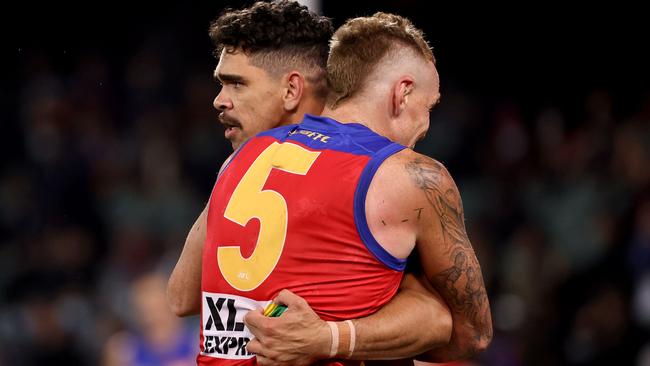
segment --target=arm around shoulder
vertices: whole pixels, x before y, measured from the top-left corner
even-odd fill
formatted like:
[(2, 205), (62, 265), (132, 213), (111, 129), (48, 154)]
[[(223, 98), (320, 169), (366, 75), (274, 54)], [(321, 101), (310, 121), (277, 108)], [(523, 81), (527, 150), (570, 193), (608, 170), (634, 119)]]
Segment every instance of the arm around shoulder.
[[(429, 290), (414, 276), (406, 274), (403, 279), (398, 294), (376, 313), (365, 318), (353, 320), (357, 329), (359, 342), (351, 358), (370, 360), (410, 357), (434, 348), (448, 344), (452, 329), (452, 317), (446, 303), (435, 290)], [(403, 150), (385, 160), (375, 174), (368, 190), (365, 207), (368, 226), (373, 236), (384, 249), (396, 258), (407, 258), (415, 246), (419, 225), (425, 208), (420, 199), (421, 193), (413, 184), (410, 175), (406, 172), (404, 167), (414, 153), (409, 150)]]
[(462, 202), (457, 186), (446, 168), (440, 163), (427, 157), (413, 153), (413, 157), (405, 164), (405, 168), (410, 177), (414, 188), (420, 191), (420, 200), (424, 202), (416, 244), (427, 281), (444, 299), (451, 311), (453, 322), (452, 338), (449, 345), (430, 351), (421, 358), (432, 361), (445, 361), (466, 358), (486, 349), (492, 338), (492, 323), (489, 303), (480, 265), (466, 232)]
[(357, 345), (351, 359), (371, 360), (388, 359), (395, 359), (411, 357), (431, 349), (444, 346), (449, 342), (452, 329), (452, 317), (444, 301), (435, 291), (429, 292), (414, 275), (406, 274), (403, 280), (398, 294), (387, 304), (376, 313), (365, 318), (353, 320), (357, 333)]

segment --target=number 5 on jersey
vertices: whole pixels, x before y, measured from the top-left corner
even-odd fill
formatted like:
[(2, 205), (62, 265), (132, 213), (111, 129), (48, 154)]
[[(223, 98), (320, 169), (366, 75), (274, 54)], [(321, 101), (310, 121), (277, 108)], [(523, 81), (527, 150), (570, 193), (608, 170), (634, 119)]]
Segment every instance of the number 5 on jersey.
[(271, 274), (278, 262), (285, 243), (288, 217), (286, 200), (281, 194), (273, 190), (262, 190), (273, 168), (295, 174), (306, 175), (320, 153), (307, 150), (295, 144), (274, 142), (261, 153), (248, 169), (234, 191), (225, 210), (224, 217), (244, 227), (252, 218), (257, 218), (260, 223), (259, 233), (253, 253), (247, 258), (243, 257), (239, 246), (219, 247), (217, 251), (218, 266), (224, 278), (232, 287), (241, 291), (250, 291), (258, 287)]

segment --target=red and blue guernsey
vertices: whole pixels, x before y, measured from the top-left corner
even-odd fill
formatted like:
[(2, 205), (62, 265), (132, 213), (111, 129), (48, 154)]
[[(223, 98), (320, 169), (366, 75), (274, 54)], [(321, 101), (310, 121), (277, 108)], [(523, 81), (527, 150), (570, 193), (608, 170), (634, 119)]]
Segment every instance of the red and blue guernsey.
[[(301, 124), (281, 127), (257, 135), (242, 146), (217, 180), (210, 198), (207, 221), (207, 235), (202, 258), (202, 316), (200, 353), (197, 359), (200, 365), (255, 365), (255, 357), (244, 348), (252, 336), (243, 322), (243, 316), (248, 310), (265, 307), (282, 289), (288, 289), (305, 299), (322, 319), (333, 321), (358, 318), (374, 313), (397, 292), (406, 260), (396, 258), (383, 249), (371, 234), (366, 221), (365, 200), (369, 185), (377, 169), (385, 159), (405, 148), (357, 123), (343, 124), (328, 118), (307, 115)], [(343, 364), (337, 361), (327, 361), (330, 365)]]

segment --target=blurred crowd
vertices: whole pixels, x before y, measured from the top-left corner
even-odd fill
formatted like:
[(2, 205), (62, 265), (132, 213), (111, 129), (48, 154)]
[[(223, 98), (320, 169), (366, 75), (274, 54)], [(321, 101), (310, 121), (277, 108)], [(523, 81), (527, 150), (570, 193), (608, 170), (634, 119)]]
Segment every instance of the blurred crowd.
[[(15, 109), (3, 123), (5, 152), (0, 177), (0, 365), (127, 365), (132, 364), (191, 365), (198, 348), (198, 318), (179, 320), (170, 313), (164, 300), (164, 283), (179, 254), (187, 232), (206, 202), (220, 166), (231, 151), (210, 103), (218, 91), (208, 62), (198, 65), (173, 54), (174, 40), (154, 37), (120, 60), (92, 50), (68, 55), (64, 67), (46, 54), (31, 50), (20, 56)], [(491, 347), (468, 365), (650, 365), (650, 94), (630, 108), (620, 108), (610, 90), (601, 87), (574, 97), (572, 110), (553, 104), (519, 103), (516, 98), (490, 101), (445, 81), (443, 72), (442, 103), (433, 111), (429, 135), (416, 149), (444, 163), (456, 180), (464, 201), (468, 231), (483, 267), (493, 313), (495, 336)]]

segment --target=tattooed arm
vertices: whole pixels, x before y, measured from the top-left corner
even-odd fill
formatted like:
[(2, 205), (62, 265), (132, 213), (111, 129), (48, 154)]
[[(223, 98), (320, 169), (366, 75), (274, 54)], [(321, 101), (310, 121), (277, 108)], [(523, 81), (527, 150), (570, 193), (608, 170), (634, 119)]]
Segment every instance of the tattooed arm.
[[(412, 275), (405, 275), (398, 294), (376, 313), (364, 318), (352, 320), (356, 329), (356, 345), (352, 355), (340, 355), (349, 359), (364, 360), (395, 359), (414, 356), (433, 348), (448, 344), (451, 334), (452, 318), (446, 303), (435, 290), (428, 289)], [(259, 312), (249, 312), (244, 319), (255, 337), (247, 346), (249, 351), (257, 354), (259, 365), (276, 365), (285, 364), (302, 365), (311, 364), (313, 360), (327, 357), (330, 350), (330, 329), (316, 315), (301, 298), (286, 291), (279, 301), (285, 303), (290, 309), (280, 317), (274, 318), (265, 317)], [(404, 169), (404, 163), (397, 155), (385, 161), (377, 171), (369, 188), (366, 203), (367, 222), (373, 235), (384, 248), (398, 258), (406, 258), (414, 247), (419, 218), (423, 219), (426, 209), (419, 198), (422, 192), (414, 187), (411, 179)], [(408, 184), (413, 187), (407, 191), (403, 190)], [(421, 209), (412, 206), (419, 202)], [(391, 361), (390, 365), (398, 365), (397, 361)], [(411, 359), (404, 364), (413, 364)]]
[[(384, 162), (378, 170), (369, 188), (366, 203), (367, 222), (373, 235), (380, 245), (395, 257), (406, 258), (417, 244), (427, 278), (422, 282), (411, 276), (406, 276), (397, 296), (376, 313), (365, 318), (353, 320), (357, 333), (355, 352), (347, 358), (365, 360), (392, 359), (412, 356), (430, 350), (421, 359), (436, 361), (449, 361), (467, 357), (487, 347), (491, 337), (491, 321), (488, 302), (479, 266), (465, 232), (460, 198), (455, 185), (442, 165), (431, 160), (426, 160), (410, 150), (404, 150)], [(329, 330), (301, 298), (287, 292), (282, 300), (291, 309), (278, 318), (264, 317), (261, 313), (249, 312), (244, 319), (256, 338), (247, 345), (248, 350), (257, 354), (259, 365), (293, 364), (298, 365), (308, 364), (328, 354), (330, 345)], [(451, 308), (451, 317), (441, 300)]]
[[(466, 233), (460, 196), (454, 182), (441, 164), (408, 150), (404, 150), (384, 162), (377, 171), (368, 190), (366, 209), (368, 225), (375, 239), (392, 255), (399, 258), (406, 258), (416, 246), (419, 252), (426, 276), (423, 282), (411, 276), (406, 276), (397, 296), (376, 313), (365, 318), (353, 320), (357, 333), (355, 351), (347, 358), (366, 360), (391, 359), (411, 356), (430, 350), (418, 359), (434, 361), (449, 361), (468, 357), (488, 346), (492, 335), (492, 322), (480, 267)], [(290, 364), (303, 365), (328, 354), (330, 345), (329, 330), (301, 298), (287, 292), (282, 301), (294, 309), (277, 318), (269, 318), (254, 312), (248, 313), (244, 320), (256, 337), (248, 344), (248, 350), (257, 354), (260, 365)], [(444, 299), (452, 314), (440, 303)]]
[(416, 188), (420, 190), (425, 206), (420, 217), (420, 226), (416, 240), (424, 272), (429, 284), (439, 292), (450, 308), (453, 320), (453, 328), (450, 343), (446, 346), (429, 351), (419, 359), (431, 361), (444, 361), (468, 357), (485, 349), (490, 343), (492, 336), (492, 324), (489, 304), (480, 266), (466, 232), (461, 197), (452, 177), (441, 163), (423, 156), (416, 156), (405, 164), (405, 168)]

